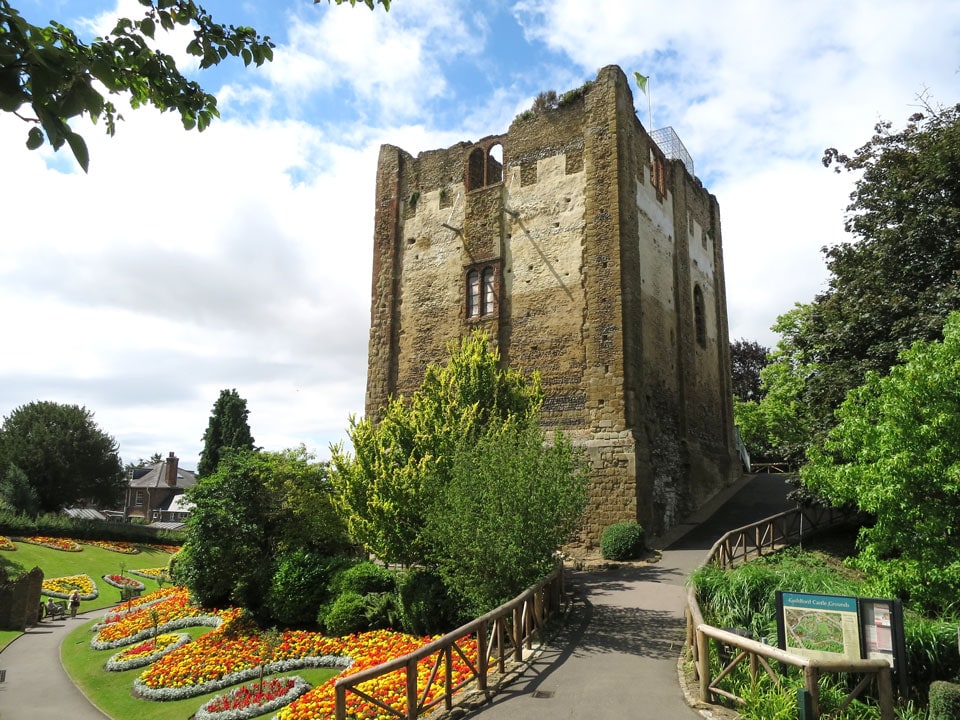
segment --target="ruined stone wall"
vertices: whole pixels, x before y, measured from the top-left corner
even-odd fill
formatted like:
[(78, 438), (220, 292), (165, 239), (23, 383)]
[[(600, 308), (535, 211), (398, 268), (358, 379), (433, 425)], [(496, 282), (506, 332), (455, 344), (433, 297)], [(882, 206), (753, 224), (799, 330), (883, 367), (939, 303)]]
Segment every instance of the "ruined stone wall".
[(38, 622), (43, 577), (43, 573), (39, 567), (35, 567), (31, 571), (20, 576), (15, 580), (0, 583), (0, 630), (11, 630), (22, 631)]
[[(733, 447), (728, 353), (718, 207), (714, 198), (676, 161), (666, 160), (637, 120), (628, 83), (620, 68), (603, 69), (596, 80), (565, 97), (557, 109), (517, 117), (507, 133), (413, 157), (385, 145), (378, 170), (376, 238), (367, 413), (373, 416), (390, 395), (409, 394), (419, 386), (426, 364), (444, 361), (448, 342), (483, 327), (498, 345), (505, 364), (541, 374), (546, 397), (541, 418), (546, 429), (562, 428), (586, 450), (592, 464), (591, 491), (581, 543), (595, 545), (603, 529), (614, 522), (637, 519), (653, 534), (669, 528), (731, 480)], [(490, 315), (467, 316), (468, 272), (490, 268), (496, 277), (496, 308)], [(502, 168), (488, 153), (497, 144), (503, 148)]]

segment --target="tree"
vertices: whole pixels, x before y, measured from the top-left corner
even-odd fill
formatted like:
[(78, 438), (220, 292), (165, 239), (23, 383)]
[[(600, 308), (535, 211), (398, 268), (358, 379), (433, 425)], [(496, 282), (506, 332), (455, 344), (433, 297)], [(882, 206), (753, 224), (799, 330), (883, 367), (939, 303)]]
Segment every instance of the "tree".
[(113, 437), (102, 431), (95, 422), (93, 414), (83, 407), (44, 401), (37, 401), (17, 408), (4, 420), (0, 433), (0, 466), (6, 474), (15, 465), (27, 478), (36, 495), (40, 511), (51, 512), (76, 504), (90, 504), (101, 507), (114, 507), (122, 500), (126, 484), (117, 444)]
[(735, 419), (741, 435), (753, 458), (759, 461), (782, 462), (797, 466), (803, 462), (808, 441), (813, 432), (809, 409), (803, 398), (806, 380), (814, 374), (817, 369), (805, 351), (803, 341), (809, 325), (813, 304), (798, 304), (793, 309), (780, 316), (772, 329), (780, 335), (777, 347), (770, 355), (768, 364), (760, 371), (761, 387), (758, 399), (744, 401), (735, 398), (734, 407)]
[(245, 399), (241, 398), (235, 389), (228, 390), (223, 389), (214, 404), (207, 428), (202, 438), (203, 443), (197, 473), (201, 477), (213, 473), (228, 450), (235, 449), (254, 450), (254, 438), (252, 437), (248, 421), (249, 414)]
[(163, 461), (162, 453), (158, 452), (154, 452), (148, 460), (140, 458), (135, 462), (129, 462), (124, 465), (124, 470), (125, 476), (130, 477), (133, 470), (146, 467), (150, 465), (154, 465)]
[(960, 389), (960, 313), (951, 314), (944, 328), (944, 341), (919, 342), (902, 354), (902, 364), (894, 366), (886, 376), (871, 371), (863, 385), (850, 393), (837, 412), (838, 422), (829, 434), (823, 449), (811, 448), (809, 464), (801, 470), (804, 483), (836, 504), (851, 503), (874, 518), (873, 524), (861, 530), (859, 563), (878, 580), (878, 592), (896, 594), (936, 612), (954, 604), (960, 587)]
[(448, 348), (451, 354), (447, 366), (429, 365), (422, 384), (408, 401), (401, 397), (391, 401), (379, 422), (351, 417), (349, 433), (355, 455), (350, 457), (341, 445), (332, 448), (333, 480), (351, 535), (384, 562), (408, 564), (422, 561), (429, 553), (423, 530), (433, 501), (449, 481), (451, 466), (459, 448), (471, 446), (492, 425), (500, 424), (512, 418), (538, 417), (542, 394), (537, 375), (528, 382), (517, 370), (500, 368), (499, 354), (490, 346), (486, 335), (479, 331)]
[(429, 512), (425, 531), (433, 554), (430, 559), (437, 567), (446, 587), (470, 617), (477, 617), (511, 599), (545, 575), (552, 567), (556, 550), (569, 539), (580, 522), (587, 500), (588, 476), (582, 458), (562, 433), (556, 433), (553, 442), (545, 445), (544, 434), (536, 423), (523, 418), (490, 427), (474, 444), (461, 448), (455, 456), (448, 484)]
[(769, 349), (754, 341), (748, 341), (742, 338), (730, 344), (730, 352), (732, 368), (732, 387), (735, 398), (744, 401), (759, 400), (762, 396), (762, 390), (760, 372), (769, 362)]
[(262, 619), (269, 615), (268, 597), (281, 556), (298, 548), (320, 558), (341, 551), (346, 545), (345, 530), (334, 512), (326, 465), (314, 463), (314, 458), (302, 447), (277, 453), (248, 450), (234, 450), (226, 454), (213, 474), (200, 478), (195, 486), (187, 490), (187, 497), (195, 506), (187, 521), (187, 538), (175, 564), (175, 580), (186, 585), (204, 606), (240, 605)]
[[(902, 352), (917, 341), (940, 340), (944, 321), (949, 313), (960, 306), (960, 105), (940, 110), (927, 105), (924, 114), (913, 114), (902, 131), (894, 132), (889, 121), (877, 124), (873, 137), (850, 156), (830, 147), (822, 160), (827, 167), (859, 173), (847, 212), (845, 228), (852, 236), (851, 241), (823, 249), (830, 275), (827, 289), (804, 307), (802, 318), (784, 316), (781, 320), (790, 330), (774, 355), (775, 370), (767, 370), (762, 387), (775, 398), (759, 403), (791, 426), (788, 436), (793, 445), (779, 452), (802, 459), (805, 449), (821, 442), (836, 422), (835, 412), (850, 390), (861, 385), (869, 372), (886, 373)], [(779, 431), (767, 427), (766, 436), (774, 441)], [(795, 410), (800, 413), (793, 423), (786, 416)]]
[[(13, 113), (32, 125), (27, 134), (27, 148), (35, 149), (48, 142), (57, 150), (66, 143), (85, 172), (89, 167), (89, 156), (84, 139), (68, 124), (71, 119), (87, 114), (94, 123), (102, 120), (107, 133), (113, 136), (119, 113), (105, 95), (126, 94), (133, 108), (149, 104), (162, 111), (174, 111), (180, 114), (185, 129), (203, 130), (219, 115), (216, 98), (181, 73), (172, 57), (152, 47), (157, 30), (168, 32), (180, 27), (191, 27), (194, 38), (186, 45), (186, 52), (198, 58), (202, 70), (216, 65), (230, 56), (258, 66), (272, 59), (274, 44), (268, 36), (261, 36), (251, 27), (220, 24), (193, 0), (138, 0), (145, 9), (142, 19), (120, 18), (109, 35), (85, 44), (72, 29), (53, 21), (47, 26), (32, 25), (6, 0), (0, 0), (0, 110)], [(30, 106), (33, 116), (21, 115), (24, 106)], [(390, 0), (375, 0), (389, 10)], [(363, 0), (371, 10), (376, 6), (374, 0)], [(346, 0), (333, 0), (338, 6)]]
[(15, 465), (10, 465), (0, 485), (0, 503), (18, 513), (29, 516), (35, 516), (39, 509), (39, 502), (38, 495), (24, 472)]

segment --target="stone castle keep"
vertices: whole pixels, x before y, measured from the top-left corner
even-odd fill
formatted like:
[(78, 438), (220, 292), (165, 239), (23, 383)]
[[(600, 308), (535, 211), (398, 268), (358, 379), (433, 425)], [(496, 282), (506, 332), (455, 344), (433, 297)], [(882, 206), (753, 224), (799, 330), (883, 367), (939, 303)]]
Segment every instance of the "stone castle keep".
[(419, 386), (427, 364), (446, 361), (448, 343), (480, 327), (494, 340), (506, 365), (541, 374), (545, 396), (542, 419), (545, 429), (561, 428), (586, 450), (592, 463), (591, 494), (582, 539), (585, 546), (596, 544), (603, 529), (614, 522), (637, 519), (652, 536), (666, 531), (735, 478), (741, 472), (735, 442), (719, 206), (681, 159), (669, 159), (637, 120), (628, 80), (618, 67), (606, 67), (589, 84), (562, 97), (556, 107), (520, 115), (505, 134), (413, 156), (391, 145), (381, 147), (377, 174), (371, 326), (366, 404), (366, 416), (376, 418), (390, 396), (411, 395)]

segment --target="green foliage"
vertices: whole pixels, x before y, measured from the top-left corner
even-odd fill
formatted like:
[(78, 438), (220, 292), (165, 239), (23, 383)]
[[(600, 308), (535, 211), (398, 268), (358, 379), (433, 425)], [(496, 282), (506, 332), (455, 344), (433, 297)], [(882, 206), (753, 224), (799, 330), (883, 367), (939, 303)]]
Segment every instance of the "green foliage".
[(333, 577), (351, 563), (345, 556), (327, 556), (302, 548), (295, 548), (279, 555), (276, 560), (276, 568), (266, 600), (267, 609), (271, 617), (281, 624), (289, 626), (306, 626), (315, 622), (318, 609), (331, 599), (330, 584)]
[(93, 413), (83, 407), (44, 401), (37, 401), (17, 408), (5, 419), (0, 430), (0, 472), (8, 476), (10, 465), (15, 466), (25, 474), (35, 494), (39, 511), (50, 512), (81, 503), (108, 508), (114, 507), (122, 501), (126, 483), (116, 441), (95, 424)]
[[(239, 57), (245, 65), (260, 65), (273, 59), (274, 44), (268, 36), (261, 36), (251, 27), (220, 24), (193, 0), (139, 0), (145, 11), (141, 19), (120, 18), (109, 34), (86, 43), (71, 29), (55, 21), (43, 27), (28, 22), (7, 0), (0, 0), (0, 111), (12, 113), (31, 124), (26, 139), (27, 149), (36, 149), (48, 141), (56, 150), (67, 144), (85, 173), (90, 165), (85, 140), (68, 125), (70, 120), (87, 114), (94, 123), (102, 121), (109, 136), (115, 133), (116, 121), (122, 117), (104, 94), (126, 94), (133, 109), (149, 104), (160, 110), (179, 113), (185, 129), (204, 130), (219, 114), (216, 98), (178, 71), (174, 58), (156, 49), (154, 40), (158, 30), (167, 32), (189, 27), (194, 34), (184, 50), (198, 59), (202, 70), (217, 65), (228, 57)], [(22, 115), (24, 106), (29, 106), (33, 117)], [(390, 0), (375, 0), (388, 10)], [(374, 0), (363, 0), (372, 9)], [(345, 0), (332, 0), (339, 5)]]
[(774, 556), (754, 560), (729, 571), (725, 571), (713, 565), (706, 565), (698, 569), (691, 577), (707, 622), (722, 628), (746, 628), (754, 638), (765, 639), (772, 644), (776, 643), (776, 619), (775, 590), (845, 595), (862, 594), (863, 584), (847, 575), (839, 573), (824, 562), (823, 557), (791, 548), (779, 552)]
[(351, 535), (384, 562), (407, 564), (422, 562), (430, 553), (422, 534), (430, 509), (449, 481), (451, 466), (460, 448), (470, 447), (488, 426), (500, 424), (512, 417), (525, 418), (537, 416), (543, 396), (536, 376), (529, 382), (516, 370), (501, 370), (498, 355), (482, 332), (475, 332), (472, 336), (450, 345), (451, 358), (446, 366), (429, 365), (422, 384), (409, 401), (397, 398), (382, 410), (380, 420), (351, 418), (349, 433), (355, 455), (351, 458), (342, 446), (332, 448), (333, 480)]
[(797, 303), (793, 309), (780, 316), (772, 329), (781, 335), (776, 348), (770, 355), (769, 362), (760, 371), (761, 386), (759, 399), (734, 398), (734, 419), (753, 459), (797, 465), (802, 463), (807, 445), (815, 431), (810, 409), (803, 396), (806, 380), (816, 372), (817, 366), (806, 351), (803, 339), (809, 325), (813, 305)]
[(756, 342), (740, 339), (730, 343), (730, 352), (732, 371), (732, 387), (735, 398), (744, 402), (760, 399), (763, 395), (761, 380), (761, 372), (770, 362), (769, 349)]
[(10, 510), (30, 516), (35, 516), (39, 510), (39, 500), (37, 492), (23, 471), (15, 465), (9, 465), (6, 474), (0, 482), (0, 504)]
[(960, 672), (960, 652), (958, 648), (957, 628), (960, 621), (955, 615), (940, 616), (932, 618), (924, 617), (914, 612), (905, 612), (904, 629), (908, 668), (912, 685), (917, 688), (924, 688), (937, 679), (956, 678)]
[(431, 557), (447, 588), (465, 611), (476, 617), (513, 598), (552, 569), (555, 551), (570, 537), (581, 519), (587, 498), (587, 477), (579, 455), (562, 433), (557, 432), (551, 444), (545, 446), (543, 433), (533, 421), (520, 421), (492, 427), (470, 447), (458, 450), (444, 493), (430, 511), (425, 530), (431, 549)]
[(929, 702), (930, 720), (954, 720), (960, 716), (960, 684), (942, 681), (937, 681), (930, 686)]
[(225, 454), (232, 450), (254, 450), (254, 442), (248, 422), (249, 413), (245, 399), (241, 398), (235, 389), (228, 390), (224, 389), (216, 400), (206, 429), (202, 438), (203, 442), (197, 473), (201, 477), (212, 474)]
[(365, 561), (356, 564), (344, 569), (337, 574), (332, 584), (332, 590), (336, 593), (353, 592), (363, 595), (374, 593), (393, 593), (396, 589), (396, 575), (386, 568), (373, 562)]
[(803, 482), (836, 504), (850, 502), (876, 519), (873, 525), (864, 529), (859, 540), (863, 565), (880, 570), (887, 590), (930, 610), (950, 606), (960, 591), (960, 480), (960, 324), (960, 313), (953, 313), (947, 321), (942, 342), (918, 343), (902, 356), (903, 364), (893, 367), (888, 376), (870, 373), (865, 384), (851, 392), (837, 412), (838, 423), (821, 449), (810, 449), (810, 462), (802, 471)]
[(315, 463), (303, 447), (278, 453), (247, 451), (235, 451), (226, 456), (212, 475), (202, 478), (186, 493), (195, 506), (187, 522), (187, 539), (175, 570), (175, 580), (187, 586), (204, 606), (240, 605), (263, 620), (274, 603), (266, 598), (274, 584), (274, 574), (286, 552), (296, 548), (327, 555), (337, 554), (345, 545), (341, 526), (329, 519), (334, 517), (325, 465)]
[(600, 541), (600, 548), (602, 557), (609, 560), (630, 560), (639, 558), (645, 550), (645, 536), (642, 526), (635, 521), (618, 523), (609, 526), (603, 531)]
[(134, 543), (147, 543), (179, 545), (183, 542), (183, 533), (179, 531), (157, 530), (153, 527), (127, 523), (75, 519), (61, 513), (50, 513), (34, 517), (7, 510), (0, 510), (0, 534), (11, 536), (28, 536), (40, 535), (88, 540), (124, 541)]
[(400, 620), (403, 630), (414, 635), (429, 635), (446, 633), (456, 628), (460, 623), (460, 618), (455, 606), (447, 591), (439, 574), (425, 568), (415, 567), (402, 572), (397, 579)]
[(364, 595), (352, 591), (342, 593), (338, 596), (328, 611), (318, 618), (329, 636), (341, 636), (369, 630), (368, 614), (369, 604)]
[(801, 464), (807, 447), (817, 447), (836, 422), (835, 412), (849, 391), (861, 385), (870, 371), (883, 375), (898, 361), (898, 355), (917, 341), (939, 341), (947, 314), (960, 308), (960, 254), (957, 242), (960, 228), (960, 106), (942, 109), (926, 106), (925, 113), (912, 116), (903, 130), (894, 132), (890, 123), (879, 123), (872, 138), (850, 156), (828, 148), (823, 163), (860, 174), (847, 211), (846, 230), (853, 235), (850, 241), (823, 249), (830, 274), (829, 288), (808, 305), (798, 306), (780, 319), (782, 338), (773, 357), (775, 369), (767, 368), (762, 377), (769, 396), (758, 407), (737, 408), (737, 420), (752, 455), (771, 453), (774, 458)]

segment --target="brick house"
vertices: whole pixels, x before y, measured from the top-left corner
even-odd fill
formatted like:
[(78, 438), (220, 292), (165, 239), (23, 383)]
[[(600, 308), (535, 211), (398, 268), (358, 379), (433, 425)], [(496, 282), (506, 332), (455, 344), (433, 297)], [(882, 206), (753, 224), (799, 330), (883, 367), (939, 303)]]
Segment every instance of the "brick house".
[(158, 522), (182, 522), (190, 512), (190, 506), (184, 498), (184, 490), (196, 484), (196, 472), (180, 468), (178, 459), (172, 451), (166, 459), (158, 463), (133, 470), (126, 493), (124, 512), (126, 520), (140, 520), (147, 524)]

